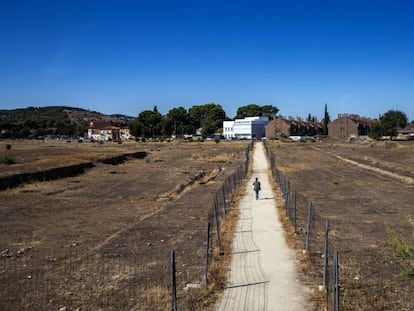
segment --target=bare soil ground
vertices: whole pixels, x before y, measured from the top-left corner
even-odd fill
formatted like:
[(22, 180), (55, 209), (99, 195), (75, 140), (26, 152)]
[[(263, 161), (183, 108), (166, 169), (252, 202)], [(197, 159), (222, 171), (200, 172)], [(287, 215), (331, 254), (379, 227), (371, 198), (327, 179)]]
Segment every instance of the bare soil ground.
[[(186, 284), (201, 282), (205, 253), (205, 232), (215, 193), (225, 179), (244, 163), (248, 142), (158, 143), (81, 143), (22, 141), (1, 141), (0, 152), (6, 152), (6, 142), (13, 146), (8, 152), (17, 161), (14, 165), (0, 165), (0, 176), (43, 170), (90, 161), (94, 162), (94, 167), (79, 176), (50, 181), (30, 183), (0, 192), (0, 285), (0, 310), (48, 310), (64, 306), (70, 310), (82, 307), (87, 309), (100, 307), (104, 309), (165, 310), (170, 297), (162, 286), (170, 282), (170, 252), (177, 249), (178, 279), (181, 290)], [(144, 150), (148, 155), (143, 159), (130, 159), (118, 165), (103, 164), (99, 160)], [(147, 297), (139, 297), (144, 287)]]
[(312, 201), (315, 210), (310, 256), (314, 276), (315, 284), (322, 284), (322, 274), (325, 219), (330, 219), (330, 249), (339, 251), (339, 275), (341, 290), (341, 310), (414, 310), (414, 301), (412, 293), (414, 282), (414, 185), (412, 181), (414, 177), (414, 143), (380, 142), (347, 143), (333, 142), (283, 143), (269, 140), (269, 145), (276, 157), (276, 167), (287, 175), (290, 181), (292, 189), (298, 192), (298, 239), (303, 238), (306, 227), (306, 212), (308, 199)]

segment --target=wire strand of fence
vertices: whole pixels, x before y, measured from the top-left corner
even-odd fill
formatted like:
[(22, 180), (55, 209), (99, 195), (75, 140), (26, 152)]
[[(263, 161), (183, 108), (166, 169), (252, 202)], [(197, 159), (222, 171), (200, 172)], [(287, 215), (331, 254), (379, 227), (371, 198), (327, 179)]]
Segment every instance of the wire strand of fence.
[[(128, 232), (129, 236), (128, 240), (121, 240), (119, 247), (103, 249), (98, 252), (82, 250), (75, 244), (59, 249), (51, 247), (42, 252), (35, 250), (23, 250), (20, 255), (4, 252), (0, 258), (0, 310), (57, 310), (63, 307), (70, 309), (92, 309), (118, 310), (123, 309), (146, 310), (187, 310), (193, 308), (195, 304), (203, 300), (193, 296), (191, 291), (210, 286), (209, 281), (213, 278), (214, 254), (216, 249), (221, 249), (220, 240), (220, 228), (233, 206), (237, 189), (242, 185), (247, 175), (252, 144), (249, 144), (245, 151), (245, 162), (223, 180), (214, 195), (205, 222), (195, 222), (185, 227), (188, 241), (184, 243), (175, 243), (174, 250), (163, 247), (163, 241), (159, 241), (157, 246), (143, 240), (142, 232), (132, 227)], [(134, 243), (147, 243), (147, 251), (140, 253), (134, 247)], [(158, 228), (147, 227), (147, 234)], [(175, 227), (175, 232), (183, 229)], [(173, 258), (175, 267), (171, 267)]]
[[(336, 249), (329, 239), (329, 231), (328, 226), (329, 220), (324, 218), (318, 213), (317, 208), (312, 201), (299, 193), (294, 189), (287, 175), (286, 175), (277, 168), (276, 161), (276, 156), (266, 142), (265, 147), (274, 181), (281, 191), (283, 200), (285, 205), (286, 217), (291, 222), (296, 238), (302, 243), (304, 252), (308, 254), (312, 270), (317, 274), (321, 274), (321, 284), (320, 289), (326, 291), (326, 309), (330, 311), (331, 307), (330, 301), (334, 301), (338, 304), (334, 305), (339, 309), (339, 291), (335, 292), (329, 289), (333, 281), (327, 273), (334, 270), (334, 260), (329, 260), (333, 255)], [(328, 266), (331, 262), (332, 266)]]

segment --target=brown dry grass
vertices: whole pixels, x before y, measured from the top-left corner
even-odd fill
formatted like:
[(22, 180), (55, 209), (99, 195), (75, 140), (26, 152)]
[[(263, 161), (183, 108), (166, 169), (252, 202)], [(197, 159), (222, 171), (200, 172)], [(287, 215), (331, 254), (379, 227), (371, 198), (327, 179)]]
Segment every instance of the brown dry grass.
[(235, 154), (233, 153), (225, 153), (223, 154), (211, 156), (207, 155), (194, 154), (192, 155), (192, 159), (196, 160), (200, 160), (207, 161), (214, 163), (225, 163), (233, 158), (234, 158)]
[[(213, 249), (212, 263), (209, 269), (209, 287), (199, 289), (194, 292), (194, 301), (198, 303), (194, 303), (191, 309), (196, 311), (201, 310), (214, 310), (214, 304), (221, 298), (222, 291), (228, 280), (232, 257), (232, 248), (234, 235), (240, 215), (240, 211), (238, 205), (246, 190), (246, 186), (245, 183), (235, 191), (234, 202), (232, 202), (232, 206), (221, 224), (221, 233), (220, 231), (222, 252), (216, 247)], [(251, 175), (252, 167), (251, 162), (248, 169), (246, 180)], [(201, 300), (202, 305), (199, 304)], [(195, 305), (199, 307), (194, 308)]]
[(148, 288), (145, 292), (146, 293), (145, 297), (141, 298), (147, 303), (145, 304), (139, 303), (131, 310), (144, 311), (148, 310), (148, 305), (153, 307), (152, 308), (151, 310), (158, 311), (162, 311), (166, 310), (166, 306), (170, 305), (171, 294), (167, 289), (163, 288), (157, 286), (157, 287)]
[(245, 187), (243, 186), (236, 190), (233, 205), (222, 221), (220, 234), (221, 240), (221, 250), (216, 246), (212, 251), (212, 258), (208, 273), (208, 287), (203, 287), (193, 290), (191, 295), (187, 302), (187, 309), (196, 311), (209, 310), (214, 310), (214, 306), (217, 300), (220, 298), (222, 290), (225, 286), (228, 279), (232, 256), (232, 243), (237, 224), (239, 218), (240, 212), (237, 206), (241, 196), (245, 193)]
[[(325, 219), (330, 219), (330, 249), (336, 249), (340, 252), (341, 310), (411, 310), (414, 302), (409, 294), (412, 283), (412, 277), (401, 275), (404, 270), (404, 263), (390, 251), (386, 229), (388, 225), (405, 238), (403, 246), (412, 245), (413, 237), (406, 235), (409, 230), (409, 220), (412, 215), (411, 205), (413, 198), (412, 185), (403, 182), (395, 174), (412, 178), (414, 158), (409, 156), (414, 149), (414, 144), (404, 144), (395, 149), (378, 145), (372, 146), (361, 144), (318, 144), (300, 144), (276, 144), (271, 146), (276, 154), (276, 166), (287, 175), (293, 188), (298, 191), (303, 200), (312, 198), (318, 223), (313, 224), (315, 230), (311, 243), (313, 250), (303, 258), (303, 270), (314, 290), (312, 300), (320, 301), (318, 309), (315, 303), (314, 311), (323, 308), (327, 299), (325, 293), (316, 291), (318, 282), (322, 282), (321, 277), (321, 251), (323, 247), (322, 226)], [(288, 222), (284, 225), (287, 231), (287, 240), (294, 238), (290, 224), (286, 219), (283, 199), (279, 204), (283, 207), (279, 214), (282, 222)], [(372, 167), (369, 171), (362, 165), (358, 165), (333, 157), (332, 153)], [(302, 201), (301, 212), (301, 222), (306, 218), (306, 203)], [(391, 172), (386, 176), (376, 171), (385, 170)], [(298, 235), (299, 242), (303, 243), (303, 236)], [(298, 251), (304, 246), (299, 244)]]
[[(303, 250), (303, 245), (298, 238), (291, 221), (286, 214), (285, 202), (283, 194), (277, 183), (273, 179), (271, 171), (270, 169), (268, 172), (268, 177), (274, 193), (277, 211), (277, 215), (284, 229), (284, 235), (286, 243), (291, 249), (295, 250), (296, 256), (300, 264), (301, 273), (300, 275), (301, 281), (311, 289), (308, 298), (311, 304), (312, 310), (319, 311), (326, 310), (326, 292), (316, 291), (317, 285), (311, 277), (314, 273), (310, 259), (309, 254)], [(298, 169), (305, 169), (307, 165), (284, 167), (284, 172), (297, 170)]]
[[(197, 282), (201, 276), (198, 267), (203, 264), (204, 250), (204, 223), (207, 224), (209, 210), (215, 194), (226, 178), (234, 172), (244, 160), (245, 143), (194, 143), (172, 144), (168, 143), (94, 144), (58, 144), (54, 147), (22, 143), (20, 147), (14, 144), (12, 150), (16, 152), (16, 158), (26, 161), (1, 172), (8, 175), (18, 171), (28, 172), (39, 168), (39, 163), (45, 164), (50, 161), (51, 168), (58, 166), (69, 158), (76, 162), (85, 155), (95, 162), (108, 154), (115, 156), (138, 151), (146, 151), (148, 160), (132, 159), (118, 165), (98, 164), (83, 175), (47, 182), (37, 182), (1, 192), (0, 209), (0, 250), (9, 249), (12, 253), (21, 248), (29, 249), (22, 258), (36, 270), (33, 279), (41, 285), (34, 294), (39, 295), (31, 300), (38, 307), (45, 291), (51, 291), (70, 308), (80, 306), (93, 308), (102, 296), (110, 300), (107, 305), (132, 306), (138, 301), (123, 301), (124, 287), (138, 298), (150, 288), (143, 301), (151, 301), (144, 308), (157, 309), (155, 303), (170, 299), (166, 290), (157, 290), (158, 285), (168, 279), (168, 271), (164, 266), (166, 254), (173, 249), (180, 251), (178, 268), (186, 274), (179, 275), (179, 282)], [(73, 280), (68, 275), (66, 255), (70, 258), (70, 268), (77, 273), (86, 263), (93, 273), (103, 263), (112, 270), (104, 273), (108, 286), (88, 284), (101, 274), (82, 274), (87, 279)], [(217, 175), (216, 179), (203, 185), (198, 181), (186, 188), (182, 195), (165, 202), (156, 201), (164, 194), (174, 192), (177, 186), (194, 176), (204, 170), (206, 179)], [(214, 250), (215, 261), (210, 281), (218, 287), (227, 273), (223, 263), (227, 256), (221, 256)], [(73, 295), (67, 297), (64, 290), (47, 284), (43, 286), (43, 278), (67, 288), (66, 277), (75, 283), (70, 285)], [(93, 302), (73, 301), (89, 296), (81, 287), (85, 285), (94, 293)], [(21, 293), (17, 281), (11, 291), (23, 300), (30, 292)], [(40, 262), (50, 254), (56, 258), (49, 267), (43, 267)], [(0, 302), (17, 310), (23, 309), (3, 297)], [(222, 222), (222, 244), (230, 229)], [(210, 296), (211, 292), (209, 288), (207, 294), (200, 294), (198, 302), (204, 304), (204, 295)], [(147, 267), (148, 262), (158, 265), (162, 268)], [(227, 220), (235, 217), (233, 211), (228, 213)], [(133, 266), (134, 274), (123, 273)], [(200, 151), (198, 160), (192, 157)], [(114, 256), (117, 266), (111, 265)], [(196, 297), (192, 290), (189, 296)], [(43, 269), (49, 273), (42, 275)], [(15, 259), (1, 258), (10, 261)], [(90, 259), (96, 255), (98, 259)]]

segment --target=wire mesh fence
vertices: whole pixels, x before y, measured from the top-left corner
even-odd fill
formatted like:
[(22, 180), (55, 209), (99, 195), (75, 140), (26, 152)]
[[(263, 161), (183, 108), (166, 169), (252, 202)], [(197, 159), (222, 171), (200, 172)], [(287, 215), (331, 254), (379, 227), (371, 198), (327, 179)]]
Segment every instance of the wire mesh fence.
[[(314, 207), (313, 202), (301, 194), (294, 190), (287, 176), (277, 169), (276, 164), (276, 158), (272, 150), (266, 144), (266, 150), (272, 173), (272, 177), (281, 190), (284, 202), (284, 207), (286, 216), (290, 221), (296, 237), (303, 246), (303, 251), (307, 253), (310, 260), (313, 271), (320, 278), (321, 289), (326, 290), (326, 310), (339, 310), (339, 264), (338, 253), (335, 249), (335, 247), (329, 239), (329, 224), (328, 220), (320, 216)], [(331, 276), (329, 273), (335, 273)]]
[(140, 306), (165, 304), (170, 302), (165, 297), (168, 292), (169, 268), (168, 257), (164, 258), (158, 254), (132, 254), (128, 257), (111, 254), (100, 256), (93, 254), (80, 257), (70, 249), (56, 250), (51, 249), (48, 254), (33, 253), (28, 256), (11, 258), (1, 257), (1, 276), (0, 289), (2, 310), (57, 310), (66, 306), (69, 310), (84, 309), (95, 309), (116, 310), (132, 307), (141, 311)]
[(188, 242), (175, 244), (172, 249), (148, 245), (146, 252), (138, 252), (133, 243), (143, 243), (142, 237), (137, 233), (135, 237), (132, 229), (128, 232), (129, 236), (120, 242), (119, 248), (105, 249), (99, 252), (81, 250), (75, 245), (58, 249), (51, 247), (46, 250), (27, 249), (20, 252), (5, 250), (0, 257), (0, 310), (138, 310), (202, 310), (203, 300), (193, 295), (192, 290), (208, 286), (210, 269), (214, 264), (213, 250), (218, 248), (221, 252), (220, 228), (234, 201), (236, 191), (242, 184), (246, 176), (249, 165), (249, 154), (253, 145), (249, 144), (245, 151), (246, 158), (244, 163), (225, 179), (213, 196), (213, 202), (205, 202), (211, 206), (205, 223), (194, 223), (176, 230), (185, 230)]
[[(414, 306), (414, 298), (410, 293), (412, 286), (412, 279), (399, 277), (398, 273), (404, 273), (404, 266), (412, 264), (412, 260), (404, 260), (400, 257), (388, 253), (386, 242), (375, 241), (367, 239), (362, 236), (357, 239), (347, 240), (337, 234), (337, 219), (330, 220), (320, 214), (317, 203), (311, 201), (305, 196), (295, 190), (295, 185), (291, 184), (287, 175), (277, 169), (276, 157), (270, 147), (266, 145), (266, 150), (275, 183), (279, 186), (282, 194), (286, 218), (290, 221), (296, 237), (308, 255), (312, 275), (320, 279), (320, 288), (322, 292), (326, 293), (325, 310), (411, 310)], [(378, 258), (382, 258), (381, 263), (378, 262)], [(341, 224), (346, 226), (346, 221)], [(360, 263), (364, 263), (363, 268)]]

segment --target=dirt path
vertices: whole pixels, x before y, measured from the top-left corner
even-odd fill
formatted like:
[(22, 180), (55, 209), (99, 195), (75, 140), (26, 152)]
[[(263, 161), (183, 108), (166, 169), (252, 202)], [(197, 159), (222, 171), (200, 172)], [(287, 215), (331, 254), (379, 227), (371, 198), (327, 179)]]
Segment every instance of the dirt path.
[[(251, 179), (247, 181), (247, 190), (240, 203), (240, 217), (233, 242), (233, 253), (230, 276), (223, 297), (216, 307), (217, 311), (232, 310), (247, 310), (251, 311), (262, 310), (281, 310), (285, 311), (292, 310), (306, 310), (305, 288), (301, 286), (297, 278), (295, 253), (289, 249), (285, 242), (283, 229), (277, 217), (275, 206), (274, 194), (269, 180), (268, 169), (268, 164), (262, 143), (258, 142), (255, 146), (253, 162), (253, 173)], [(261, 190), (259, 200), (255, 199), (252, 183), (257, 176), (261, 181)]]
[(354, 161), (331, 152), (326, 152), (329, 154), (341, 160), (351, 164), (359, 168), (367, 170), (378, 174), (396, 179), (400, 180), (401, 181), (410, 185), (414, 185), (414, 179), (410, 177), (401, 175), (368, 165), (367, 165)]

